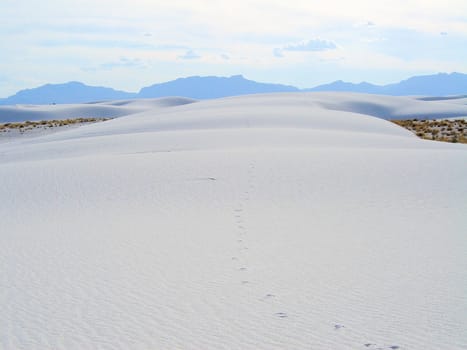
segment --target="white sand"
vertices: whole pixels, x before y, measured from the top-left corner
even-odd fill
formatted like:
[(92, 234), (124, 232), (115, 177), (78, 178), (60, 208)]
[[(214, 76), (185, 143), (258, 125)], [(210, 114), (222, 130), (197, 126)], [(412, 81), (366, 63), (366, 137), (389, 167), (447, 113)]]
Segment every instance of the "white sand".
[(43, 136), (71, 129), (77, 128), (90, 123), (74, 123), (66, 125), (59, 126), (41, 125), (37, 125), (34, 127), (30, 127), (22, 129), (14, 128), (10, 128), (0, 129), (0, 143), (15, 141)]
[(26, 105), (0, 106), (0, 123), (23, 121), (29, 120), (30, 121), (59, 119), (83, 118), (87, 117), (112, 118), (133, 114), (149, 110), (155, 110), (172, 106), (181, 105), (195, 102), (195, 100), (186, 98), (176, 97), (168, 97), (170, 98), (146, 99), (130, 100), (108, 101), (83, 104), (34, 105)]
[[(381, 119), (316, 104), (314, 94), (277, 94), (229, 98), (161, 108), (50, 135), (0, 144), (0, 306), (0, 349), (391, 349), (465, 349), (467, 344), (467, 200), (467, 146), (419, 140), (408, 131)], [(348, 95), (321, 95), (335, 106), (349, 108)], [(384, 107), (397, 111), (405, 109), (398, 98)], [(365, 97), (370, 105), (379, 105), (379, 97)]]
[[(220, 100), (223, 104), (228, 103), (230, 107), (235, 105), (237, 100), (247, 104), (256, 104), (265, 96), (268, 104), (275, 105), (280, 104), (284, 108), (294, 107), (298, 103), (317, 109), (360, 113), (384, 119), (409, 119), (413, 118), (436, 119), (463, 116), (467, 116), (467, 104), (462, 97), (447, 99), (431, 97), (428, 102), (415, 97), (401, 97), (341, 92), (315, 92), (313, 93), (299, 93), (241, 96), (208, 101), (203, 101), (200, 108), (204, 108)], [(0, 123), (31, 120), (29, 121), (86, 117), (113, 118), (135, 114), (147, 111), (159, 111), (183, 105), (188, 105), (198, 101), (181, 97), (163, 97), (165, 98), (107, 101), (83, 104), (35, 105), (0, 106)], [(283, 106), (284, 96), (288, 96), (287, 106)], [(240, 104), (237, 108), (241, 108)]]

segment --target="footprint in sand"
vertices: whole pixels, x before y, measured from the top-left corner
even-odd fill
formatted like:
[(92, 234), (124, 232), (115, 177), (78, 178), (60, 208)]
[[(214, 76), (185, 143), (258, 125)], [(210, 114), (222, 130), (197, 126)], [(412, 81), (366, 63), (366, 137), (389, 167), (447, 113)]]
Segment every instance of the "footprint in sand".
[(258, 300), (264, 301), (269, 300), (275, 298), (275, 295), (273, 294), (269, 294), (269, 293), (267, 294), (263, 297)]
[[(370, 347), (372, 348), (378, 345), (374, 344), (375, 343), (366, 343), (362, 345), (366, 346), (364, 347), (370, 348)], [(400, 349), (400, 346), (394, 345), (390, 346), (387, 348), (390, 349), (395, 350)], [(382, 347), (378, 347), (373, 349), (377, 350), (384, 350), (384, 348)]]

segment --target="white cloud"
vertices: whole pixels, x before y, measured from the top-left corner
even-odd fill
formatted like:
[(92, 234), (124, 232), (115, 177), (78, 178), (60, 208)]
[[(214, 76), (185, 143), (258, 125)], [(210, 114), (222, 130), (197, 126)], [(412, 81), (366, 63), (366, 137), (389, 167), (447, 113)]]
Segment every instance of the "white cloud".
[(289, 44), (281, 48), (273, 48), (273, 55), (276, 57), (284, 57), (284, 51), (299, 52), (320, 52), (324, 51), (337, 49), (336, 44), (330, 41), (318, 39), (311, 40), (305, 41), (295, 44)]
[(302, 51), (306, 52), (307, 51), (311, 52), (318, 51), (324, 51), (334, 49), (338, 48), (337, 47), (333, 42), (325, 40), (317, 39), (312, 39), (314, 40), (310, 40), (302, 42), (298, 44), (290, 44), (285, 46), (282, 50), (287, 51)]
[(283, 50), (279, 48), (274, 48), (273, 50), (273, 54), (275, 57), (279, 57), (280, 58), (284, 57), (283, 52)]
[(197, 54), (192, 50), (188, 50), (184, 55), (181, 55), (177, 57), (184, 60), (188, 60), (197, 59), (201, 57), (201, 56)]
[[(387, 70), (400, 69), (405, 64), (415, 73), (414, 66), (406, 60), (410, 49), (410, 62), (422, 62), (427, 70), (454, 67), (467, 69), (466, 50), (458, 44), (467, 41), (467, 0), (393, 0), (389, 2), (369, 0), (318, 0), (238, 0), (234, 1), (190, 0), (98, 0), (82, 0), (78, 2), (65, 2), (57, 0), (0, 0), (0, 72), (7, 72), (9, 77), (19, 77), (0, 87), (0, 98), (21, 88), (27, 88), (30, 81), (47, 83), (51, 79), (66, 81), (84, 79), (82, 67), (97, 67), (107, 64), (118, 64), (119, 70), (135, 70), (130, 84), (134, 84), (140, 68), (119, 62), (117, 57), (128, 57), (158, 67), (163, 62), (168, 65), (164, 76), (177, 77), (180, 73), (180, 64), (187, 66), (185, 74), (230, 72), (236, 66), (234, 73), (253, 72), (264, 68), (271, 69), (269, 76), (273, 77), (274, 71), (289, 69), (291, 76), (303, 76), (295, 65), (305, 64), (311, 78), (325, 64), (333, 64), (340, 69), (328, 70), (334, 74), (344, 74), (357, 63), (349, 57), (360, 57), (365, 62), (362, 53), (392, 57), (398, 62), (392, 69), (389, 63), (382, 68), (374, 67), (371, 73), (375, 76), (389, 76)], [(392, 39), (391, 32), (404, 30), (429, 35), (427, 40), (418, 42), (416, 35), (411, 36), (409, 44)], [(325, 40), (286, 45), (283, 43), (296, 43), (303, 38), (327, 38)], [(105, 79), (109, 76), (96, 72), (92, 79)], [(450, 57), (444, 57), (439, 52), (449, 52)], [(432, 39), (433, 45), (422, 44)], [(300, 51), (304, 54), (285, 54)], [(428, 55), (431, 61), (423, 61)], [(443, 50), (433, 50), (437, 46)]]
[(100, 64), (99, 68), (111, 70), (117, 68), (145, 68), (145, 64), (144, 63), (141, 59), (135, 58), (130, 58), (122, 57), (117, 61)]

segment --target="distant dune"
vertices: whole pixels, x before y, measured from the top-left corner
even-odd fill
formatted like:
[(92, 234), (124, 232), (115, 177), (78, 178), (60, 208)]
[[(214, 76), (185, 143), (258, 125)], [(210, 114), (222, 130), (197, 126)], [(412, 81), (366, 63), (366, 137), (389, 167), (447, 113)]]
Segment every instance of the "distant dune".
[(87, 117), (112, 118), (138, 113), (149, 110), (156, 110), (160, 108), (170, 107), (195, 102), (193, 99), (176, 97), (168, 97), (170, 98), (150, 99), (136, 99), (98, 102), (82, 104), (75, 104), (69, 105), (65, 104), (57, 105), (28, 105), (0, 106), (0, 122), (4, 123), (7, 122), (30, 121)]
[[(414, 118), (425, 119), (460, 117), (467, 116), (467, 104), (462, 104), (463, 98), (455, 99), (427, 99), (420, 98), (387, 96), (341, 92), (300, 93), (278, 93), (271, 96), (259, 94), (208, 101), (195, 104), (200, 107), (230, 104), (233, 110), (241, 111), (241, 102), (252, 106), (252, 111), (271, 105), (271, 116), (279, 113), (290, 114), (289, 108), (295, 108), (293, 104), (297, 103), (306, 105), (315, 113), (327, 113), (327, 111), (338, 111), (363, 114), (384, 119), (410, 119)], [(179, 97), (166, 97), (154, 99), (132, 99), (69, 105), (30, 105), (0, 106), (0, 122), (32, 121), (47, 119), (64, 119), (84, 117), (114, 118), (148, 111), (169, 112), (170, 108), (196, 102), (197, 100)], [(275, 105), (280, 106), (275, 109)]]

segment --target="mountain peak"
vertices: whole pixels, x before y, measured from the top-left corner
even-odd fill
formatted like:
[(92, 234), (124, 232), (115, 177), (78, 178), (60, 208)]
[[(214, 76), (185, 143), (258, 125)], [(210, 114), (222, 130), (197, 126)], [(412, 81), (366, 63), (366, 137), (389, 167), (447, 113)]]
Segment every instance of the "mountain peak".
[(138, 95), (143, 98), (177, 96), (181, 96), (199, 99), (219, 98), (229, 96), (262, 93), (300, 91), (296, 88), (291, 86), (282, 85), (278, 84), (260, 83), (251, 80), (245, 79), (243, 75), (234, 75), (229, 77), (205, 76), (206, 77), (194, 76), (175, 80), (164, 83), (154, 85), (141, 89)]
[(16, 94), (0, 101), (1, 104), (39, 104), (72, 103), (81, 103), (99, 100), (125, 99), (135, 97), (135, 94), (116, 90), (110, 88), (89, 86), (77, 81), (70, 81), (70, 82), (59, 84), (47, 84), (36, 88), (21, 90)]

